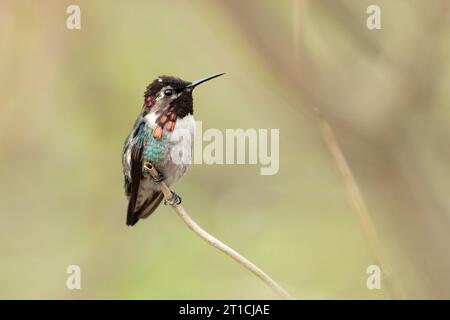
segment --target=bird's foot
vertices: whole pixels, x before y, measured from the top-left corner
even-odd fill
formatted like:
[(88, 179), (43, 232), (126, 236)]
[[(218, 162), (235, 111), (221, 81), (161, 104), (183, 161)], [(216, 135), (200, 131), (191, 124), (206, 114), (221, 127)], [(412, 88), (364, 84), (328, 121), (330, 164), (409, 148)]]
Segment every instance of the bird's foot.
[[(155, 184), (159, 184), (161, 182), (165, 179), (164, 175), (162, 173), (158, 172), (153, 168), (152, 168), (151, 164), (147, 163), (146, 163), (143, 168), (143, 173), (144, 177), (151, 177), (152, 179)], [(157, 172), (157, 175), (153, 177), (152, 170), (154, 170), (154, 172)]]
[(155, 184), (159, 184), (161, 182), (165, 179), (164, 175), (162, 173), (158, 172), (158, 175), (154, 177), (152, 177), (153, 181)]
[(164, 204), (167, 205), (177, 205), (181, 204), (182, 200), (182, 198), (178, 195), (175, 192), (171, 191), (172, 195), (170, 199), (164, 201)]

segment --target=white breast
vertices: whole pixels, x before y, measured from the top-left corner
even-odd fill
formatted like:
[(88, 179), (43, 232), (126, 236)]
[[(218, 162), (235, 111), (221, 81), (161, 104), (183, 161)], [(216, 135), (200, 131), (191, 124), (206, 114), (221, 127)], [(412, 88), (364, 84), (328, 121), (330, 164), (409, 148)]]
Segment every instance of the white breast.
[(170, 150), (171, 160), (177, 164), (181, 164), (185, 166), (191, 163), (192, 159), (193, 150), (194, 142), (194, 136), (196, 128), (195, 120), (192, 115), (188, 115), (181, 119), (177, 119), (174, 130), (172, 132), (168, 132), (168, 135), (170, 143)]
[[(196, 124), (192, 115), (188, 115), (181, 119), (177, 119), (175, 126), (174, 131), (170, 133), (171, 146), (170, 149), (170, 161), (167, 161), (164, 165), (164, 172), (166, 175), (168, 185), (171, 185), (177, 181), (183, 176), (192, 160), (192, 154), (194, 142), (194, 136)], [(186, 141), (185, 136), (190, 139)], [(181, 157), (179, 151), (182, 150)]]
[(177, 119), (174, 131), (181, 130), (187, 130), (190, 134), (193, 141), (193, 137), (196, 129), (196, 124), (193, 115), (190, 114), (181, 119)]

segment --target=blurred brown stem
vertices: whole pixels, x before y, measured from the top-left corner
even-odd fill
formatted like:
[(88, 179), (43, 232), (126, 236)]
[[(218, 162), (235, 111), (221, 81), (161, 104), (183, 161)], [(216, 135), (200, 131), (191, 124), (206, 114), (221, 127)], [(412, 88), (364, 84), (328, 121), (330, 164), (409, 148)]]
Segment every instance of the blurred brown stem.
[(303, 13), (307, 4), (307, 0), (294, 0), (293, 5), (293, 36), (294, 58), (297, 64), (300, 62), (300, 54), (302, 51), (301, 49), (303, 45), (303, 25), (302, 21), (303, 17)]
[(356, 214), (364, 236), (367, 242), (368, 249), (374, 263), (380, 267), (386, 280), (385, 282), (392, 296), (397, 299), (405, 299), (406, 295), (402, 287), (396, 282), (395, 283), (390, 275), (390, 267), (387, 263), (381, 256), (381, 251), (377, 234), (361, 192), (345, 157), (339, 145), (331, 127), (327, 121), (321, 113), (319, 109), (312, 107), (317, 119), (319, 127), (325, 143), (329, 150), (341, 174), (347, 193), (350, 204)]
[[(208, 243), (230, 257), (254, 274), (264, 282), (283, 299), (294, 299), (291, 295), (263, 271), (236, 251), (214, 237), (201, 228), (189, 215), (181, 204), (171, 204), (175, 211), (178, 215), (188, 227), (190, 229), (201, 238)], [(160, 186), (166, 200), (171, 199), (172, 193), (168, 186), (162, 180)], [(145, 169), (154, 177), (158, 176), (157, 170), (153, 167), (151, 163), (147, 162), (144, 165)]]
[[(369, 253), (374, 263), (380, 267), (384, 275), (385, 283), (393, 298), (400, 299), (405, 299), (406, 295), (403, 289), (396, 280), (395, 283), (390, 274), (390, 266), (382, 256), (380, 243), (373, 223), (361, 192), (345, 157), (333, 131), (329, 123), (319, 108), (314, 105), (311, 109), (317, 120), (319, 129), (321, 133), (326, 146), (329, 150), (334, 161), (341, 174), (350, 204), (357, 217), (360, 227), (367, 242)], [(306, 0), (293, 0), (294, 23), (293, 24), (294, 48), (294, 53), (298, 67), (302, 66), (302, 60), (299, 59), (300, 53), (300, 39), (303, 38), (303, 26), (301, 22), (303, 17), (305, 16)]]

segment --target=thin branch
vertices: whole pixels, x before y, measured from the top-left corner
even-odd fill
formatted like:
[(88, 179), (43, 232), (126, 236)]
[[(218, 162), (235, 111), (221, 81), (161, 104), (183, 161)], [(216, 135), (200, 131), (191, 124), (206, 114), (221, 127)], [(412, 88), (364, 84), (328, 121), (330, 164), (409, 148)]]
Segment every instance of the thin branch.
[[(381, 268), (387, 288), (392, 296), (397, 299), (405, 299), (407, 294), (398, 281), (394, 280), (390, 273), (391, 270), (386, 257), (381, 254), (381, 248), (379, 239), (373, 222), (357, 182), (349, 165), (347, 160), (344, 155), (333, 130), (326, 118), (321, 111), (316, 105), (309, 105), (317, 121), (319, 129), (325, 144), (329, 150), (332, 158), (340, 172), (345, 188), (350, 205), (355, 213), (364, 237), (366, 240), (369, 253), (374, 263)], [(307, 0), (293, 0), (294, 24), (293, 22), (294, 52), (297, 66), (301, 67), (302, 60), (300, 59), (301, 55), (300, 41), (303, 37), (304, 28), (301, 22), (305, 14)]]
[[(236, 251), (214, 237), (201, 228), (189, 215), (181, 204), (171, 204), (175, 211), (178, 215), (188, 227), (190, 229), (198, 236), (211, 245), (229, 256), (258, 277), (276, 292), (281, 298), (290, 300), (294, 299), (291, 295), (269, 276), (263, 271)], [(160, 186), (166, 200), (170, 200), (172, 196), (172, 192), (163, 180), (160, 184)], [(143, 165), (153, 177), (157, 177), (158, 173), (151, 163), (147, 162)]]
[(293, 0), (293, 29), (292, 36), (293, 34), (293, 39), (294, 59), (296, 63), (300, 63), (300, 55), (303, 50), (303, 21), (305, 8), (307, 4), (307, 0)]
[(324, 141), (330, 152), (341, 174), (350, 204), (357, 216), (360, 227), (367, 242), (368, 249), (374, 263), (380, 267), (383, 273), (387, 287), (393, 297), (397, 299), (406, 299), (406, 293), (401, 285), (390, 276), (390, 266), (382, 256), (379, 239), (365, 202), (361, 192), (350, 167), (344, 155), (332, 129), (328, 122), (317, 108), (313, 107), (314, 113), (317, 119), (319, 128), (322, 134)]

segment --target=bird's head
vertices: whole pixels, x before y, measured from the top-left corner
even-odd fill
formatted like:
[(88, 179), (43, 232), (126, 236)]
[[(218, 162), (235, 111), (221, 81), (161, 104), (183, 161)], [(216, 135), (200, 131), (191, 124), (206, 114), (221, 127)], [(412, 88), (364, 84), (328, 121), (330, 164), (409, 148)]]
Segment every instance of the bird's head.
[(144, 115), (152, 111), (150, 110), (162, 113), (169, 112), (174, 113), (177, 117), (182, 118), (189, 114), (193, 114), (193, 99), (192, 92), (195, 87), (202, 83), (220, 76), (225, 73), (221, 73), (206, 77), (196, 81), (192, 82), (185, 81), (179, 78), (170, 76), (160, 76), (147, 86), (144, 96), (144, 100), (143, 113)]

